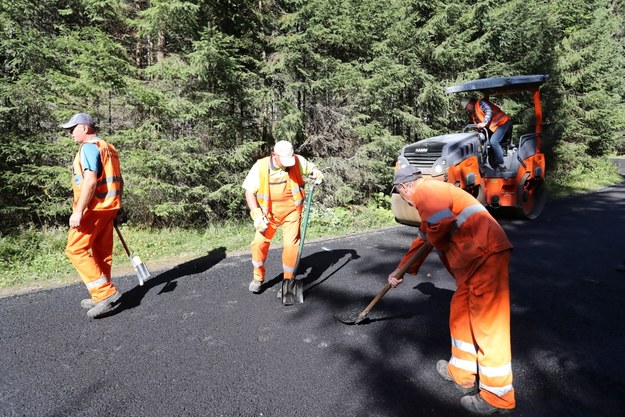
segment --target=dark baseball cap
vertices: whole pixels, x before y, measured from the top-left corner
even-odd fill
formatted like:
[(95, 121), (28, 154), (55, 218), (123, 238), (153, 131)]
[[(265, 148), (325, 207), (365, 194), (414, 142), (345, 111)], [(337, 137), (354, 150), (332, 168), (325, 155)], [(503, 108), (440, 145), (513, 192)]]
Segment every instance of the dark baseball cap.
[(408, 165), (397, 170), (394, 177), (393, 184), (394, 186), (398, 186), (398, 185), (416, 180), (422, 177), (421, 171), (416, 167)]

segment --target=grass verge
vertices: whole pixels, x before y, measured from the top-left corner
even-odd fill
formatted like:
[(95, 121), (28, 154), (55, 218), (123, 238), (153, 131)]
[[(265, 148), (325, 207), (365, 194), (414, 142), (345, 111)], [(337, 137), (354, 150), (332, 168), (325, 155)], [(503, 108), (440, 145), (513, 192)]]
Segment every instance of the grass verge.
[(595, 190), (619, 183), (623, 181), (623, 177), (619, 174), (619, 169), (614, 162), (606, 159), (589, 159), (586, 165), (576, 165), (575, 168), (565, 172), (562, 171), (556, 172), (552, 175), (548, 174), (545, 181), (550, 199), (554, 199)]
[[(0, 296), (15, 293), (78, 282), (79, 278), (64, 253), (67, 235), (67, 228), (55, 228), (45, 230), (25, 229), (14, 235), (0, 237)], [(152, 271), (158, 271), (207, 254), (213, 249), (224, 248), (227, 254), (248, 251), (253, 235), (251, 221), (230, 221), (211, 225), (201, 229), (148, 229), (122, 225), (121, 230), (134, 255), (139, 255)], [(385, 208), (371, 207), (329, 208), (312, 206), (306, 240), (342, 236), (396, 225), (391, 211)], [(622, 178), (614, 164), (608, 161), (594, 161), (592, 165), (585, 166), (564, 174), (547, 176), (546, 184), (550, 199), (591, 191), (621, 182)], [(121, 244), (115, 237), (113, 276), (120, 276), (134, 273)], [(281, 238), (279, 231), (273, 240), (274, 247), (280, 246)], [(380, 203), (388, 207), (390, 197)]]
[[(0, 296), (37, 289), (65, 285), (79, 281), (79, 277), (64, 254), (67, 235), (67, 228), (52, 228), (43, 230), (27, 229), (15, 235), (0, 237)], [(136, 228), (126, 224), (122, 225), (120, 229), (133, 255), (139, 255), (152, 271), (161, 270), (198, 257), (204, 256), (215, 248), (224, 248), (229, 255), (249, 251), (249, 246), (253, 236), (253, 228), (250, 221), (231, 221), (213, 224), (201, 229), (183, 229), (179, 228), (161, 229)], [(339, 208), (331, 209), (312, 206), (305, 240), (346, 235), (395, 225), (393, 214), (387, 209), (365, 207)], [(135, 274), (119, 240), (115, 237), (113, 276)], [(281, 236), (279, 230), (273, 240), (273, 247), (281, 245)]]

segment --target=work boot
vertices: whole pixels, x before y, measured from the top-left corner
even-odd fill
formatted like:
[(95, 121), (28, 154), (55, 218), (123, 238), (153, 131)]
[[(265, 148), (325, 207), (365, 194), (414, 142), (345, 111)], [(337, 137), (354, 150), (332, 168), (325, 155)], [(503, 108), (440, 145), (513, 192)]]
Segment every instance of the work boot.
[(99, 302), (95, 303), (95, 306), (87, 312), (88, 317), (95, 318), (100, 317), (112, 311), (119, 306), (118, 302), (121, 297), (121, 292), (116, 292), (111, 296)]
[(262, 285), (262, 282), (254, 279), (250, 282), (249, 287), (249, 291), (253, 292), (254, 293), (259, 293)]
[(449, 373), (448, 366), (448, 361), (444, 360), (439, 360), (436, 365), (436, 368), (439, 374), (444, 380), (453, 382), (456, 389), (465, 394), (467, 394), (471, 392), (475, 389), (475, 385), (469, 387), (465, 387), (456, 383), (452, 377)]
[(496, 413), (504, 414), (509, 413), (513, 410), (509, 409), (499, 408), (494, 406), (488, 403), (483, 399), (479, 393), (474, 395), (468, 395), (461, 398), (460, 402), (463, 408), (473, 414), (478, 415), (490, 415)]
[(93, 308), (97, 304), (90, 298), (85, 299), (81, 300), (80, 304), (82, 308), (89, 309)]

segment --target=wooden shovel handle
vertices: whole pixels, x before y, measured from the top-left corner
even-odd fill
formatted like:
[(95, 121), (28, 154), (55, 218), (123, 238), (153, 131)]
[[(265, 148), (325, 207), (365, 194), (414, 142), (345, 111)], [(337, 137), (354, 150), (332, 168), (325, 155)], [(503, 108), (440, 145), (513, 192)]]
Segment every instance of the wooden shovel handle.
[(114, 227), (123, 246), (125, 250), (125, 251), (129, 257), (131, 256), (130, 252), (126, 243), (119, 229), (115, 223)]
[(426, 240), (424, 243), (406, 263), (398, 270), (396, 275), (404, 275), (409, 268), (426, 252), (431, 250), (432, 246), (429, 241)]
[[(426, 252), (432, 249), (432, 245), (427, 241), (426, 241), (405, 264), (397, 271), (397, 275), (401, 276), (401, 275), (405, 274), (408, 269)], [(374, 298), (365, 309), (361, 312), (356, 320), (358, 322), (368, 315), (369, 312), (392, 287), (388, 282), (383, 288)]]

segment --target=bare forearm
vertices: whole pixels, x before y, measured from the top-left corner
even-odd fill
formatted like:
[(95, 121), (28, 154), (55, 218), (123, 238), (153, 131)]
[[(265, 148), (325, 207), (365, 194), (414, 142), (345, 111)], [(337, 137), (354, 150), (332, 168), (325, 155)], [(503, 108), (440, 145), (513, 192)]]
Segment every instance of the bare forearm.
[(247, 191), (246, 190), (245, 195), (245, 196), (248, 207), (251, 211), (259, 207), (255, 194), (251, 192)]
[(81, 185), (80, 195), (75, 208), (69, 219), (69, 225), (73, 228), (79, 228), (80, 226), (82, 217), (85, 210), (94, 196), (97, 182), (97, 178), (94, 172), (89, 171), (85, 171)]
[(96, 176), (86, 175), (85, 176), (81, 185), (81, 190), (78, 202), (77, 203), (75, 211), (82, 213), (88, 206), (90, 202), (94, 196), (96, 187), (97, 180)]

